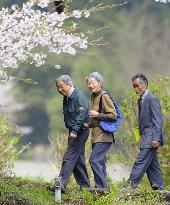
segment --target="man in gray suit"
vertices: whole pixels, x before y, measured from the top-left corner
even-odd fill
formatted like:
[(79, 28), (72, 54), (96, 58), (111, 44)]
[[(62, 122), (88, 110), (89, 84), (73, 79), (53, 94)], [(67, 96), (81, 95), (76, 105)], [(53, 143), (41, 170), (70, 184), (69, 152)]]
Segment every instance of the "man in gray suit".
[(139, 124), (140, 142), (140, 152), (134, 164), (128, 181), (128, 185), (131, 189), (135, 189), (137, 187), (145, 173), (146, 172), (148, 178), (152, 188), (155, 190), (158, 189), (163, 189), (163, 183), (162, 176), (159, 163), (157, 156), (157, 149), (163, 145), (163, 136), (162, 132), (163, 122), (160, 103), (158, 99), (148, 90), (148, 81), (145, 75), (141, 73), (139, 73), (132, 77), (132, 81), (133, 85), (135, 91), (140, 97), (138, 101), (139, 113), (138, 120)]

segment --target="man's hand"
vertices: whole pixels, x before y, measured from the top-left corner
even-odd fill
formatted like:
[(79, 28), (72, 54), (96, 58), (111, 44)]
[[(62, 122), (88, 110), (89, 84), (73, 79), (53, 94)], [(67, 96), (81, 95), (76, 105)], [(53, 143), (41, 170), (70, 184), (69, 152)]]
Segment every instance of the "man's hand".
[(90, 118), (93, 118), (98, 117), (99, 114), (100, 113), (94, 110), (91, 110), (89, 113)]
[(160, 143), (161, 142), (156, 141), (152, 141), (152, 147), (153, 149), (157, 149), (159, 147)]
[(75, 139), (77, 136), (77, 134), (76, 134), (72, 132), (71, 132), (68, 137), (70, 139)]

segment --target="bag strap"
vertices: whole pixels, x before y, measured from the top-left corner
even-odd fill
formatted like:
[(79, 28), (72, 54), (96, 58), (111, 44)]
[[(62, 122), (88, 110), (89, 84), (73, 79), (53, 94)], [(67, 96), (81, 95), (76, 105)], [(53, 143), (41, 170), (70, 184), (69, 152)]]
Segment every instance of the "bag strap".
[[(103, 111), (102, 106), (102, 96), (105, 94), (107, 94), (104, 90), (101, 94), (99, 104), (99, 108), (98, 112), (101, 113)], [(110, 96), (109, 93), (108, 95)]]
[[(113, 98), (109, 95), (111, 94), (109, 94), (105, 91), (104, 90), (101, 94), (101, 95), (99, 103), (99, 108), (98, 112), (102, 112), (103, 111), (102, 106), (102, 96), (105, 94), (107, 94), (110, 98), (114, 105), (114, 101)], [(115, 107), (115, 109), (116, 109), (116, 108)]]

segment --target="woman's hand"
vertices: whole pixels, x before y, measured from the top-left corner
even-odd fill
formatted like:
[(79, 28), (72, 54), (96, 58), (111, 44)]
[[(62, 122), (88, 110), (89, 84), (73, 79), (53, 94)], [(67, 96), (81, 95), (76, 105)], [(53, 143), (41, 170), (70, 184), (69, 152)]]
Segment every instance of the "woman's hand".
[(89, 113), (90, 118), (93, 118), (98, 117), (99, 114), (100, 113), (94, 110), (91, 110)]
[(83, 123), (83, 129), (85, 129), (89, 128), (89, 125), (87, 123)]

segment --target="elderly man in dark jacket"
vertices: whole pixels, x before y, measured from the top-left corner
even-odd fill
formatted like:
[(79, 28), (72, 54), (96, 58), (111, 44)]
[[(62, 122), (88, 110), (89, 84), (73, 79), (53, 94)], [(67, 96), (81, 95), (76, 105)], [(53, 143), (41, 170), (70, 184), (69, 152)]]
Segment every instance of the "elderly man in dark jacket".
[(56, 79), (56, 87), (59, 93), (64, 96), (63, 101), (63, 109), (64, 119), (65, 125), (69, 132), (68, 135), (68, 146), (66, 151), (64, 155), (63, 161), (60, 173), (62, 188), (63, 192), (66, 188), (69, 178), (73, 172), (75, 178), (77, 183), (82, 187), (89, 187), (90, 184), (85, 164), (85, 144), (89, 134), (89, 129), (83, 129), (83, 123), (87, 122), (88, 118), (88, 101), (85, 95), (78, 89), (74, 87), (71, 78), (67, 75), (62, 75)]

